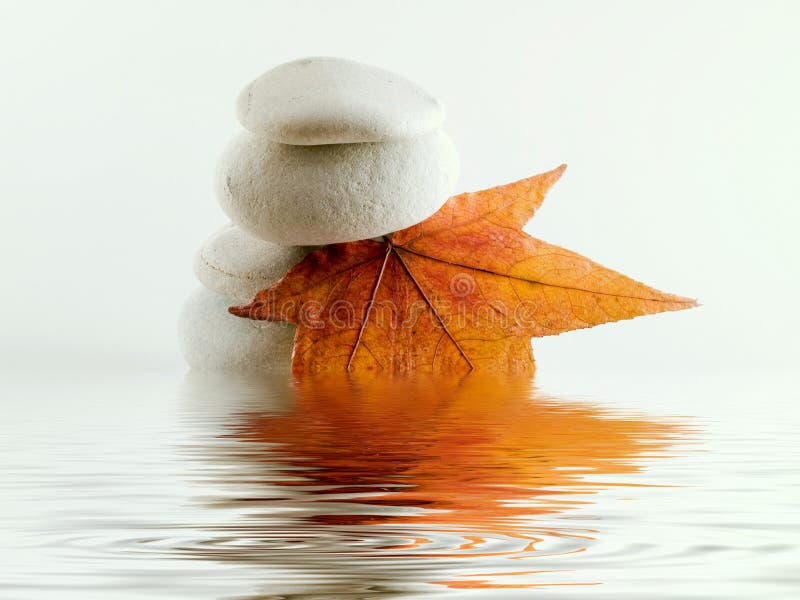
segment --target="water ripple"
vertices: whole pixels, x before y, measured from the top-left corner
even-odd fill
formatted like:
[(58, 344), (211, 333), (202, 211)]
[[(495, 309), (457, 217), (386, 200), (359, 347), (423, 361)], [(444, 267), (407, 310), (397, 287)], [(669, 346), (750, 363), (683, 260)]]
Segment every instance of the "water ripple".
[[(714, 411), (693, 417), (680, 416), (702, 408), (695, 397), (672, 409), (682, 396), (670, 395), (659, 405), (633, 402), (626, 410), (608, 403), (545, 394), (530, 381), (481, 379), (393, 381), (334, 379), (304, 381), (189, 374), (176, 397), (169, 384), (93, 383), (94, 388), (46, 385), (10, 415), (0, 441), (3, 457), (0, 534), (7, 541), (0, 597), (19, 598), (274, 598), (375, 598), (475, 594), (488, 598), (524, 597), (535, 589), (538, 598), (746, 598), (750, 597), (797, 598), (799, 502), (797, 421), (790, 410), (776, 408), (780, 423), (749, 401), (753, 393), (737, 384), (701, 397), (725, 397), (727, 420)], [(26, 387), (13, 392), (25, 399)]]

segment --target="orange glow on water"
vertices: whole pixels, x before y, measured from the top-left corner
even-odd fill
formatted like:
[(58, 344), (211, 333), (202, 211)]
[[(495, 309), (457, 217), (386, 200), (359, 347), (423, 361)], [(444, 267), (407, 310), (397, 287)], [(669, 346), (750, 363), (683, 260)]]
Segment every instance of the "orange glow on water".
[[(592, 494), (615, 485), (631, 485), (614, 479), (641, 470), (638, 458), (664, 452), (672, 440), (681, 436), (680, 426), (639, 417), (620, 416), (589, 403), (567, 402), (542, 395), (526, 379), (500, 380), (469, 377), (462, 380), (366, 380), (340, 379), (310, 380), (295, 384), (290, 409), (281, 413), (250, 412), (242, 416), (233, 435), (238, 439), (263, 444), (269, 449), (270, 485), (301, 492), (313, 502), (342, 506), (342, 510), (321, 510), (303, 518), (315, 527), (365, 527), (409, 531), (404, 542), (379, 546), (383, 554), (435, 559), (498, 557), (521, 559), (542, 555), (536, 546), (545, 538), (571, 538), (574, 547), (565, 554), (583, 551), (596, 532), (579, 528), (536, 527), (537, 516), (558, 514), (591, 503)], [(431, 582), (454, 588), (534, 587), (540, 584), (496, 582), (532, 572), (517, 569), (486, 574), (473, 573), (457, 579)], [(447, 534), (461, 540), (443, 549), (433, 539)]]

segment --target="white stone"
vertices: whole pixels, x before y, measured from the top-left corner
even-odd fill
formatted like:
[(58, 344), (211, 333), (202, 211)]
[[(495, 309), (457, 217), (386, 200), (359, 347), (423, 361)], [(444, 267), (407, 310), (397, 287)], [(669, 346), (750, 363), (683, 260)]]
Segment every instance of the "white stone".
[(234, 300), (202, 287), (198, 287), (188, 298), (179, 317), (178, 328), (179, 346), (186, 361), (192, 368), (200, 370), (221, 370), (237, 372), (287, 372), (290, 366), (295, 326), (290, 324), (255, 321), (234, 316), (227, 312), (228, 307), (239, 303)]
[(232, 224), (221, 229), (208, 239), (195, 255), (194, 270), (197, 277), (202, 284), (213, 291), (242, 303), (252, 300), (256, 293), (271, 286), (283, 277), (289, 269), (301, 261), (312, 248), (297, 246), (281, 246), (255, 238)]
[(330, 57), (311, 57), (283, 64), (261, 75), (241, 92), (237, 101), (237, 117), (245, 128), (280, 143), (308, 145), (377, 142), (406, 139), (430, 132), (440, 127), (444, 119), (444, 112), (440, 103), (420, 86), (390, 71), (348, 60)]
[(273, 142), (263, 136), (244, 131), (226, 148), (217, 173), (217, 194), (220, 205), (234, 223), (254, 236), (280, 245), (317, 245), (358, 240), (380, 236), (419, 223), (437, 211), (452, 193), (458, 174), (458, 155), (450, 139), (441, 130), (409, 140), (390, 142), (309, 146), (286, 145)]

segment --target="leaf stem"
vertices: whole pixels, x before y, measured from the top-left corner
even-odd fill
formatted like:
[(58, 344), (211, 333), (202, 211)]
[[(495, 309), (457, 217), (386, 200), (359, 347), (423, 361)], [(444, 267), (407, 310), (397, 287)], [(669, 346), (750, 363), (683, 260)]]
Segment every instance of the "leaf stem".
[(387, 243), (385, 255), (379, 272), (375, 282), (367, 308), (356, 340), (347, 364), (346, 370), (350, 372), (357, 351), (359, 346), (371, 312), (377, 293), (379, 287), (392, 249), (391, 243)]

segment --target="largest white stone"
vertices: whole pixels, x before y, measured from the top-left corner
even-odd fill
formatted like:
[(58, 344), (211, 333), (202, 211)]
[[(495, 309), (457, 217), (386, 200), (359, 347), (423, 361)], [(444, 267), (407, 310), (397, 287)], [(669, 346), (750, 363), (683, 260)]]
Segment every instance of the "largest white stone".
[(305, 146), (275, 143), (265, 136), (244, 132), (234, 139), (224, 153), (217, 172), (217, 194), (220, 205), (236, 225), (262, 240), (285, 245), (321, 245), (376, 237), (419, 223), (437, 211), (452, 193), (458, 174), (459, 166), (457, 153), (450, 139), (439, 130), (407, 140), (391, 142)]
[(188, 298), (181, 312), (178, 322), (178, 338), (180, 350), (189, 366), (200, 371), (213, 370), (248, 372), (284, 372), (289, 370), (295, 330), (295, 326), (291, 324), (262, 321), (253, 321), (232, 315), (227, 311), (228, 307), (238, 303), (234, 300), (218, 294), (204, 287), (198, 287)]
[(444, 112), (440, 103), (421, 87), (390, 71), (349, 60), (329, 57), (312, 57), (289, 62), (268, 71), (253, 81), (241, 92), (237, 101), (237, 117), (245, 128), (281, 143), (307, 145), (373, 142), (406, 139), (430, 132), (440, 127), (444, 119)]

